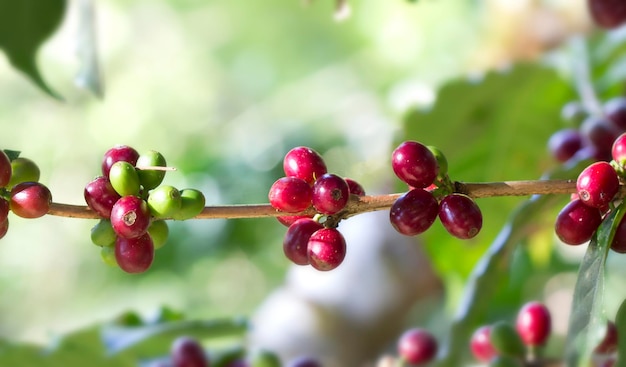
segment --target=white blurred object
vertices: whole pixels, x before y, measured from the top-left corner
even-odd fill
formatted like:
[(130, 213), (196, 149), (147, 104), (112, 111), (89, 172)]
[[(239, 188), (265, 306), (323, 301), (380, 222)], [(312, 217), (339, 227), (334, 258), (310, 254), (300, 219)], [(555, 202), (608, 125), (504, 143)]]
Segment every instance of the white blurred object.
[(284, 362), (302, 355), (313, 356), (322, 361), (325, 367), (360, 366), (373, 362), (395, 339), (405, 327), (408, 313), (419, 300), (436, 299), (441, 293), (441, 285), (419, 243), (416, 239), (399, 235), (390, 225), (387, 210), (355, 216), (342, 222), (338, 228), (345, 236), (348, 248), (345, 260), (337, 269), (329, 272), (320, 272), (308, 266), (293, 266), (287, 274), (286, 284), (271, 294), (259, 308), (253, 317), (249, 340), (251, 349), (262, 348), (276, 352)]

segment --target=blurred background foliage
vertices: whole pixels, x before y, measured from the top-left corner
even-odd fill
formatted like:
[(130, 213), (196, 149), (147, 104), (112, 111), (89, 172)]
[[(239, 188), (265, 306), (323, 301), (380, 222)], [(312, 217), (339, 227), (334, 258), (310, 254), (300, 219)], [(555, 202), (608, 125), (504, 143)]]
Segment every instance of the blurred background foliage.
[[(193, 187), (204, 191), (208, 204), (266, 203), (270, 184), (282, 175), (281, 158), (292, 146), (307, 145), (322, 153), (331, 171), (359, 180), (371, 195), (402, 191), (389, 167), (389, 154), (397, 142), (410, 138), (440, 147), (449, 158), (451, 179), (465, 181), (494, 181), (536, 178), (557, 165), (548, 158), (545, 146), (550, 134), (565, 125), (558, 115), (563, 104), (576, 98), (566, 42), (571, 36), (591, 31), (583, 1), (404, 1), (352, 2), (352, 16), (340, 22), (333, 19), (334, 2), (325, 0), (306, 3), (269, 0), (261, 2), (178, 0), (112, 0), (96, 2), (97, 40), (104, 80), (103, 100), (71, 85), (77, 69), (78, 1), (71, 2), (61, 27), (39, 52), (39, 64), (48, 83), (66, 99), (62, 103), (49, 98), (12, 69), (7, 60), (0, 56), (0, 115), (2, 148), (18, 150), (38, 163), (56, 202), (83, 204), (82, 192), (85, 184), (98, 174), (102, 154), (114, 144), (127, 144), (141, 151), (155, 148), (178, 170), (167, 175), (166, 182), (180, 188)], [(190, 318), (206, 319), (251, 314), (271, 290), (282, 284), (289, 265), (280, 248), (285, 228), (273, 219), (215, 220), (173, 222), (168, 244), (157, 253), (154, 265), (145, 275), (129, 275), (101, 263), (98, 249), (89, 242), (89, 231), (96, 221), (48, 217), (33, 222), (11, 216), (11, 229), (0, 245), (0, 336), (11, 340), (48, 343), (51, 337), (112, 318), (129, 309), (151, 318), (165, 305), (184, 312)], [(512, 314), (524, 299), (556, 297), (552, 306), (566, 302), (581, 251), (575, 249), (565, 254), (555, 243), (551, 225), (557, 209), (537, 221), (544, 224), (515, 255), (513, 266), (494, 305), (493, 317)], [(485, 217), (484, 231), (470, 243), (454, 240), (438, 224), (424, 236), (425, 247), (446, 287), (447, 311), (455, 310), (468, 274), (506, 220), (506, 216), (524, 198), (492, 198), (479, 201)], [(622, 91), (605, 80), (606, 97)], [(564, 333), (564, 320), (557, 321), (556, 331)]]

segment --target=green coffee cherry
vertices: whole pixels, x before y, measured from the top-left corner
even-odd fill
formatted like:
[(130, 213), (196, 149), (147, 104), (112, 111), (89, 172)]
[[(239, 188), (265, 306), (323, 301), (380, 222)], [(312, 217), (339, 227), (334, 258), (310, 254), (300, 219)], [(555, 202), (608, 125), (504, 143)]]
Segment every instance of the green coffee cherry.
[(184, 189), (180, 191), (180, 194), (182, 202), (180, 210), (172, 216), (173, 219), (180, 220), (185, 220), (190, 219), (196, 216), (201, 213), (204, 208), (205, 204), (205, 198), (202, 192), (198, 190), (194, 189)]
[(139, 194), (140, 188), (139, 178), (135, 167), (130, 163), (123, 161), (118, 161), (111, 166), (109, 173), (109, 180), (112, 186), (120, 196), (125, 196), (132, 195), (136, 196)]
[(116, 234), (112, 227), (110, 220), (102, 219), (91, 229), (91, 240), (95, 245), (103, 247), (114, 246), (116, 239)]
[(140, 169), (143, 167), (166, 167), (166, 160), (158, 151), (151, 150), (140, 155), (137, 161), (136, 165), (138, 169), (138, 174), (140, 183), (144, 188), (146, 190), (150, 190), (159, 186), (162, 182), (166, 172), (161, 170)]
[(153, 245), (155, 250), (161, 248), (166, 242), (168, 238), (169, 234), (169, 228), (167, 222), (163, 220), (155, 220), (149, 225), (148, 232), (153, 241)]
[(492, 325), (490, 333), (490, 341), (496, 351), (501, 355), (505, 355), (515, 357), (523, 357), (525, 354), (525, 347), (519, 335), (511, 324), (503, 321), (499, 321)]
[(147, 199), (147, 203), (151, 213), (156, 218), (169, 218), (171, 217), (180, 211), (182, 203), (181, 194), (179, 190), (172, 186), (166, 185), (162, 185), (151, 191)]
[(522, 361), (521, 363), (519, 359), (510, 356), (504, 355), (499, 355), (492, 358), (492, 359), (489, 363), (488, 367), (523, 367)]
[(114, 267), (118, 267), (117, 261), (115, 257), (115, 247), (113, 246), (106, 246), (101, 248), (100, 253), (102, 259), (104, 263), (110, 266)]
[(260, 350), (253, 355), (250, 361), (250, 367), (281, 367), (281, 362), (276, 354), (265, 350)]
[(443, 153), (440, 149), (434, 146), (427, 146), (427, 147), (432, 153), (435, 157), (439, 167), (438, 176), (439, 177), (444, 177), (448, 172), (448, 163), (447, 159)]
[(40, 178), (40, 170), (35, 162), (27, 158), (19, 157), (11, 161), (12, 175), (7, 187), (11, 188), (16, 185), (23, 182), (38, 182)]

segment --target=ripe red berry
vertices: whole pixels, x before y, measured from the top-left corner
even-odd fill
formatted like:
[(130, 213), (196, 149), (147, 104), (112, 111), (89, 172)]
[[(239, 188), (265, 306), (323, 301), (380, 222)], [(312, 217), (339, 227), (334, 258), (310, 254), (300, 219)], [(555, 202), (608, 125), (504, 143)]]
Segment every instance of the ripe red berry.
[(583, 146), (583, 139), (578, 129), (563, 129), (554, 133), (549, 139), (548, 144), (548, 148), (553, 157), (560, 162), (566, 162), (576, 154)]
[(313, 233), (323, 228), (322, 225), (310, 218), (304, 218), (296, 221), (290, 225), (283, 239), (283, 249), (286, 257), (294, 263), (300, 265), (305, 265), (309, 264), (308, 251), (308, 243), (310, 238)]
[(601, 161), (593, 163), (584, 169), (577, 178), (577, 192), (580, 199), (587, 205), (601, 209), (606, 207), (613, 199), (619, 189), (619, 179), (615, 170), (608, 162)]
[(118, 236), (125, 238), (136, 238), (141, 236), (146, 233), (151, 221), (149, 209), (145, 200), (135, 196), (124, 196), (115, 203), (112, 209), (110, 218), (112, 226)]
[(137, 238), (129, 238), (117, 237), (115, 244), (115, 258), (120, 268), (128, 273), (141, 273), (146, 271), (152, 264), (154, 257), (154, 247), (153, 242), (149, 234), (147, 233)]
[(406, 331), (402, 334), (398, 341), (397, 349), (400, 356), (409, 363), (416, 365), (421, 365), (430, 362), (436, 355), (438, 347), (437, 342), (433, 335), (429, 332), (420, 328), (414, 328)]
[(363, 196), (366, 194), (364, 188), (357, 182), (356, 181), (349, 178), (344, 178), (344, 179), (348, 185), (350, 194), (358, 196)]
[(107, 177), (99, 176), (86, 185), (84, 191), (84, 198), (89, 208), (95, 211), (99, 215), (104, 218), (110, 218), (112, 207), (121, 197), (114, 189), (110, 183)]
[(612, 146), (612, 157), (617, 163), (623, 167), (626, 166), (626, 133), (623, 133), (615, 140)]
[(412, 141), (405, 141), (398, 146), (392, 153), (392, 167), (395, 175), (410, 186), (416, 188), (425, 188), (432, 184), (437, 176), (439, 169), (436, 158), (428, 147), (418, 142)]
[(611, 243), (610, 248), (613, 251), (619, 253), (626, 253), (626, 216), (624, 216), (617, 225), (614, 236)]
[(281, 211), (293, 213), (302, 211), (310, 207), (313, 191), (310, 185), (302, 179), (294, 177), (283, 177), (274, 182), (269, 191), (268, 197), (271, 205), (276, 209)]
[(393, 227), (400, 233), (409, 236), (413, 236), (424, 232), (431, 226), (437, 217), (439, 209), (437, 201), (431, 193), (422, 189), (417, 188), (409, 191), (398, 198), (394, 203), (390, 209), (390, 221)]
[(475, 237), (481, 229), (483, 221), (480, 209), (473, 199), (466, 195), (460, 194), (450, 194), (443, 198), (439, 205), (439, 217), (445, 229), (454, 236), (461, 239), (469, 239)]
[(0, 239), (4, 237), (8, 231), (9, 225), (9, 220), (7, 217), (4, 221), (0, 222)]
[(551, 332), (551, 316), (549, 311), (545, 305), (539, 302), (534, 301), (525, 304), (518, 313), (516, 324), (516, 329), (525, 345), (536, 346), (545, 344), (549, 337)]
[(618, 345), (618, 333), (616, 325), (612, 322), (608, 320), (605, 335), (603, 339), (600, 343), (594, 350), (594, 354), (611, 354), (617, 351)]
[(596, 230), (602, 221), (602, 217), (599, 209), (585, 205), (580, 199), (574, 199), (561, 210), (557, 216), (555, 224), (555, 232), (561, 241), (569, 245), (579, 245), (590, 240)]
[(23, 182), (13, 187), (11, 191), (10, 208), (13, 213), (24, 218), (38, 218), (48, 213), (52, 199), (51, 191), (43, 184), (35, 182)]
[(288, 227), (296, 221), (300, 219), (307, 218), (311, 218), (314, 216), (307, 216), (296, 215), (292, 216), (279, 216), (275, 218), (282, 224), (287, 227)]
[(470, 348), (473, 355), (477, 361), (482, 362), (489, 362), (492, 358), (498, 354), (497, 350), (495, 349), (490, 340), (490, 326), (482, 326), (475, 331), (472, 336), (470, 340)]
[(296, 177), (304, 180), (311, 185), (315, 182), (316, 179), (327, 173), (327, 167), (321, 155), (312, 149), (304, 146), (292, 148), (285, 156), (283, 162), (283, 167), (286, 177)]
[(5, 199), (1, 197), (0, 198), (0, 222), (2, 222), (8, 218), (8, 214), (10, 210), (10, 206), (9, 202)]
[(323, 228), (313, 233), (309, 239), (307, 246), (308, 259), (313, 268), (322, 271), (328, 271), (334, 269), (342, 263), (346, 254), (346, 244), (343, 236), (336, 228)]
[(626, 3), (622, 0), (588, 0), (588, 5), (591, 16), (595, 23), (601, 27), (608, 29), (616, 28), (626, 21)]
[(0, 187), (6, 187), (10, 181), (12, 175), (12, 171), (11, 162), (7, 155), (4, 151), (0, 149)]
[(334, 174), (327, 173), (318, 178), (313, 185), (312, 205), (320, 213), (328, 215), (334, 214), (342, 210), (346, 205), (349, 199), (349, 188), (344, 179)]
[(208, 367), (209, 363), (202, 346), (193, 338), (184, 336), (176, 339), (172, 345), (170, 353), (171, 357), (172, 357), (173, 367)]
[(102, 174), (108, 178), (110, 169), (113, 164), (119, 161), (124, 161), (129, 163), (134, 166), (135, 166), (139, 157), (139, 153), (131, 147), (124, 145), (120, 145), (112, 148), (105, 152), (102, 163)]

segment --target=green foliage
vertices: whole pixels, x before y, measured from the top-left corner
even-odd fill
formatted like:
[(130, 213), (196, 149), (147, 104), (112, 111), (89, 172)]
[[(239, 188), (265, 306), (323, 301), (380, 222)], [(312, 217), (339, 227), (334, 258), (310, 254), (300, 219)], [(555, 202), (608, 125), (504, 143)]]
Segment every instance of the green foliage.
[(615, 320), (615, 324), (617, 329), (618, 339), (618, 357), (616, 367), (626, 367), (626, 338), (622, 337), (620, 339), (619, 335), (626, 335), (626, 300), (624, 300), (621, 305), (617, 313)]
[(13, 66), (24, 73), (39, 87), (51, 96), (59, 99), (62, 97), (48, 86), (42, 77), (36, 61), (37, 53), (43, 43), (56, 29), (60, 24), (64, 14), (66, 6), (66, 0), (22, 0), (18, 1), (8, 0), (0, 0), (0, 48), (4, 50)]

